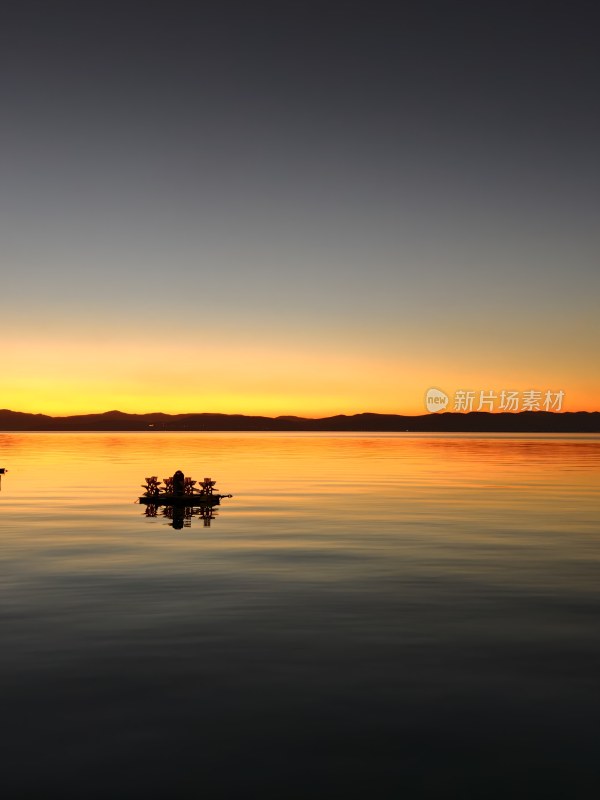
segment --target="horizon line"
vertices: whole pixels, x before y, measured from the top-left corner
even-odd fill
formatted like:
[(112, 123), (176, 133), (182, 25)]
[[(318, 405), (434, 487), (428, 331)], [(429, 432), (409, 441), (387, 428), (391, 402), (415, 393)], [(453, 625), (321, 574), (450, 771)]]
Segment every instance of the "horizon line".
[(155, 416), (176, 417), (199, 416), (212, 416), (262, 418), (274, 420), (281, 419), (295, 419), (313, 421), (321, 421), (340, 417), (377, 416), (417, 418), (417, 417), (468, 416), (474, 414), (479, 414), (493, 416), (518, 416), (522, 414), (548, 414), (554, 416), (559, 416), (571, 414), (600, 414), (600, 410), (579, 409), (575, 411), (553, 411), (545, 409), (523, 409), (516, 411), (487, 411), (481, 410), (457, 411), (447, 410), (432, 412), (425, 411), (419, 414), (411, 414), (399, 412), (385, 412), (363, 411), (348, 413), (343, 412), (314, 417), (295, 414), (279, 414), (275, 415), (241, 412), (191, 411), (170, 413), (161, 411), (139, 412), (122, 411), (118, 409), (112, 409), (105, 411), (96, 411), (80, 412), (72, 414), (51, 414), (43, 412), (21, 411), (5, 408), (0, 408), (0, 414), (5, 413), (32, 416), (42, 416), (51, 419), (66, 419), (77, 417), (118, 415), (141, 417)]

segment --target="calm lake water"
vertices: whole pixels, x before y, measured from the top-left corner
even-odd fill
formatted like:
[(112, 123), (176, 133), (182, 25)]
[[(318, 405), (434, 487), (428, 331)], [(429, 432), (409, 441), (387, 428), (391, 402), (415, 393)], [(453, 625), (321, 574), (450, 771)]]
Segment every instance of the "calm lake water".
[[(6, 797), (121, 798), (330, 797), (337, 793), (368, 798), (597, 797), (600, 790), (598, 739), (600, 731), (600, 436), (480, 436), (381, 434), (90, 433), (0, 434), (0, 466), (8, 468), (0, 490), (2, 794)], [(151, 518), (135, 500), (146, 475), (170, 476), (178, 468), (195, 478), (216, 477), (218, 490), (235, 495), (221, 503), (211, 521), (194, 516), (178, 528), (160, 512)]]

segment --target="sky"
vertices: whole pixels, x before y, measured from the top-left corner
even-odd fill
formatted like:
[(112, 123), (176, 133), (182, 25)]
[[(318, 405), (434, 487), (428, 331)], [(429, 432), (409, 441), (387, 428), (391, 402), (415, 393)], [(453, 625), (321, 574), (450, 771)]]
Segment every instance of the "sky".
[(453, 397), (457, 391), (564, 391), (563, 410), (600, 410), (599, 242), (600, 114), (597, 101), (600, 71), (593, 3), (511, 2), (258, 2), (42, 2), (3, 0), (0, 17), (0, 408), (51, 414), (102, 412), (228, 412), (317, 416), (355, 412), (425, 413), (424, 394), (433, 386)]

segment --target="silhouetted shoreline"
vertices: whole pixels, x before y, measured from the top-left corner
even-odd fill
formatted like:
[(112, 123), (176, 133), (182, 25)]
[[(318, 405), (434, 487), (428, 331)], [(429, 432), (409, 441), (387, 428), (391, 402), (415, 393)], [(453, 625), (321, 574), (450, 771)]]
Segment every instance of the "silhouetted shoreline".
[(61, 417), (0, 410), (0, 431), (224, 431), (391, 432), (466, 432), (565, 433), (600, 433), (600, 412), (563, 412), (529, 411), (517, 413), (494, 413), (484, 412), (427, 414), (414, 416), (364, 413), (353, 415), (339, 415), (315, 419), (290, 416), (271, 417), (206, 413), (169, 415), (164, 413), (134, 414), (112, 411), (100, 414), (78, 415)]

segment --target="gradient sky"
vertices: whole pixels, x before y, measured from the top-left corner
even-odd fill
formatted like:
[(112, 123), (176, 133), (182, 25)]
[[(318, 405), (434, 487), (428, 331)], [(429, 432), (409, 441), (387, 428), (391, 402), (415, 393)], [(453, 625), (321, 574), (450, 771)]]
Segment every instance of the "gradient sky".
[(53, 414), (104, 411), (226, 412), (318, 415), (364, 411), (424, 413), (423, 395), (431, 385), (446, 390), (563, 390), (566, 410), (600, 410), (599, 327), (599, 61), (593, 3), (502, 2), (196, 2), (5, 2), (0, 11), (0, 201), (2, 365), (0, 407)]

